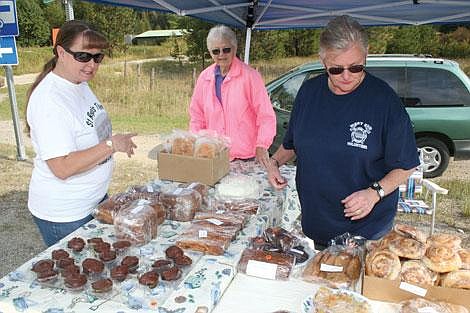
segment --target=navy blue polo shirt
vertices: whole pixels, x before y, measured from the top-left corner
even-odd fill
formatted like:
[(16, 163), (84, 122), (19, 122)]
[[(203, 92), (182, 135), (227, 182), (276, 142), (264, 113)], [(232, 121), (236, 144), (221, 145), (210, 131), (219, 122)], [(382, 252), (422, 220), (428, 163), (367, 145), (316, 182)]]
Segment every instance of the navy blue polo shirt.
[(342, 200), (353, 192), (369, 187), (373, 182), (381, 179), (393, 169), (411, 169), (419, 164), (418, 155), (414, 135), (409, 117), (396, 93), (383, 81), (366, 72), (364, 80), (354, 92), (344, 95), (336, 95), (328, 88), (328, 76), (323, 74), (305, 82), (298, 92), (283, 145), (287, 149), (294, 149), (297, 156), (297, 166), (296, 181), (302, 212), (302, 225), (304, 233), (318, 243), (325, 245), (334, 237), (347, 232), (373, 239), (391, 228), (396, 212), (398, 197), (398, 189), (388, 195), (374, 206), (370, 214), (363, 219), (352, 221), (344, 216)]

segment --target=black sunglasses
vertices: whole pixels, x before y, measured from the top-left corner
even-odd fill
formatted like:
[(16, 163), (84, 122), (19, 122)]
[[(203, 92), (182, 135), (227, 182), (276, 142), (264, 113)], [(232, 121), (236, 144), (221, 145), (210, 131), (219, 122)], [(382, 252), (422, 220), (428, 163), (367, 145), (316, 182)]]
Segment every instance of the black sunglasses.
[(82, 63), (86, 63), (90, 61), (92, 58), (95, 63), (101, 63), (105, 55), (102, 53), (93, 54), (86, 52), (74, 52), (69, 49), (65, 47), (62, 48), (68, 53), (72, 55), (75, 60)]
[(333, 75), (338, 75), (342, 73), (346, 70), (347, 70), (352, 73), (358, 73), (364, 71), (365, 67), (365, 65), (360, 64), (358, 65), (353, 65), (347, 68), (341, 67), (331, 67), (327, 69), (328, 72)]
[[(211, 51), (213, 55), (219, 55), (221, 51), (221, 49), (219, 48), (214, 48), (216, 49), (212, 49)], [(231, 52), (231, 47), (224, 47), (226, 48), (222, 48), (222, 52), (223, 54), (227, 54)]]

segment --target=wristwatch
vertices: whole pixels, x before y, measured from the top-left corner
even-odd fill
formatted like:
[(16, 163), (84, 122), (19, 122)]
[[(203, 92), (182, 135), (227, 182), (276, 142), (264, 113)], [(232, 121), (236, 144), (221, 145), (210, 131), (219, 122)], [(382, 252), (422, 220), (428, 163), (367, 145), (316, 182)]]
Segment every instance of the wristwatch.
[(111, 139), (109, 139), (105, 141), (106, 145), (111, 148), (114, 153), (114, 150), (113, 143)]
[(385, 195), (385, 191), (384, 190), (378, 182), (373, 182), (371, 186), (369, 187), (371, 188), (377, 192), (380, 198), (381, 201)]

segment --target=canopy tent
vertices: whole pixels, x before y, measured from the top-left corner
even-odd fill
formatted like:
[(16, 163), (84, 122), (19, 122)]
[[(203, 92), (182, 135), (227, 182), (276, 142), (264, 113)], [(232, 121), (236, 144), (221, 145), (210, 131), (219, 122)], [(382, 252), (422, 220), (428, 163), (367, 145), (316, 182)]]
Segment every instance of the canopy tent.
[[(115, 5), (174, 13), (183, 16), (190, 16), (212, 22), (219, 23), (242, 29), (246, 28), (245, 62), (249, 61), (249, 50), (252, 30), (263, 30), (323, 27), (332, 17), (347, 14), (353, 17), (364, 26), (405, 25), (417, 25), (433, 23), (457, 23), (470, 22), (470, 0), (257, 0), (253, 1), (233, 0), (85, 0), (91, 2)], [(71, 3), (71, 0), (63, 0), (67, 3)]]

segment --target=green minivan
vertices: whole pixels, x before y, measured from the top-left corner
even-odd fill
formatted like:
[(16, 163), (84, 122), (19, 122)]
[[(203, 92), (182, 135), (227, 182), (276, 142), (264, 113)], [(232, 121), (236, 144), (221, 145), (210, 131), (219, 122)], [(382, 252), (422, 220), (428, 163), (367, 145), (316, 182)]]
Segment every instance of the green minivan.
[[(366, 71), (384, 80), (392, 87), (402, 100), (411, 119), (416, 138), (417, 146), (421, 148), (424, 166), (424, 176), (429, 178), (440, 176), (447, 168), (450, 157), (457, 159), (470, 159), (470, 80), (455, 61), (424, 56), (396, 55), (371, 55), (367, 58)], [(320, 62), (312, 62), (300, 66), (293, 69), (267, 84), (267, 89), (277, 116), (277, 134), (270, 151), (274, 152), (281, 143), (288, 126), (290, 114), (296, 95), (303, 82), (324, 72), (324, 68)]]

